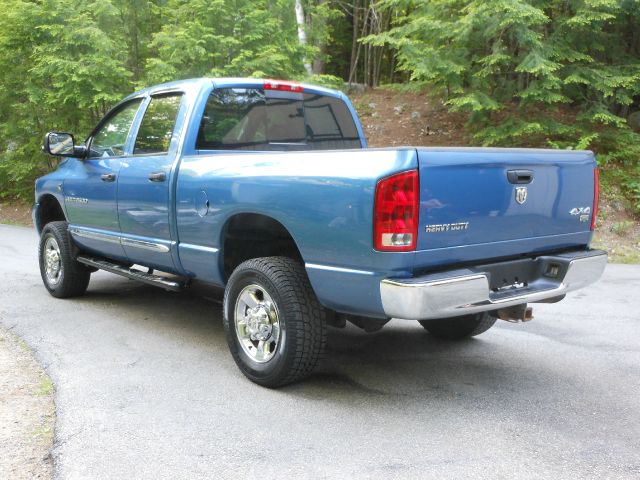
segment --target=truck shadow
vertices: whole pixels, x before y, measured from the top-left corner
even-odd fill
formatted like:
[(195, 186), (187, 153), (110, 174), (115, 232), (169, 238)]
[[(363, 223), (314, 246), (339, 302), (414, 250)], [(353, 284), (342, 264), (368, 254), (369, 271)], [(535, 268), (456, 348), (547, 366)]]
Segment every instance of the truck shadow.
[[(480, 337), (454, 342), (438, 340), (430, 335), (416, 322), (394, 320), (377, 333), (367, 333), (349, 324), (345, 329), (329, 329), (327, 353), (317, 372), (305, 381), (279, 389), (277, 395), (298, 396), (339, 402), (380, 401), (388, 402), (394, 398), (401, 402), (408, 397), (447, 401), (469, 396), (479, 401), (506, 391), (524, 399), (549, 382), (549, 377), (563, 374), (547, 363), (540, 363), (535, 352), (520, 348), (518, 327), (500, 323)], [(208, 362), (216, 373), (235, 378), (234, 382), (246, 382), (246, 389), (254, 388), (237, 369), (228, 352), (222, 321), (222, 293), (207, 286), (198, 286), (181, 293), (164, 292), (156, 288), (117, 278), (102, 277), (93, 281), (86, 295), (75, 301), (89, 304), (93, 307), (104, 305), (127, 315), (121, 321), (136, 323), (138, 327), (169, 340), (179, 337), (182, 347), (187, 346), (211, 358)], [(553, 384), (571, 383), (570, 379), (557, 378)]]
[(302, 385), (293, 385), (286, 388), (303, 394), (307, 392), (316, 395), (321, 391), (348, 391), (355, 395), (366, 395), (369, 400), (376, 396), (396, 396), (400, 402), (403, 398), (420, 396), (425, 399), (451, 400), (466, 394), (481, 395), (482, 391), (493, 394), (509, 382), (509, 378), (516, 374), (514, 364), (505, 361), (506, 352), (500, 352), (490, 332), (484, 334), (489, 338), (474, 338), (455, 342), (439, 340), (431, 336), (416, 322), (394, 320), (377, 333), (366, 333), (352, 326), (340, 330), (330, 329), (326, 358), (316, 373)]

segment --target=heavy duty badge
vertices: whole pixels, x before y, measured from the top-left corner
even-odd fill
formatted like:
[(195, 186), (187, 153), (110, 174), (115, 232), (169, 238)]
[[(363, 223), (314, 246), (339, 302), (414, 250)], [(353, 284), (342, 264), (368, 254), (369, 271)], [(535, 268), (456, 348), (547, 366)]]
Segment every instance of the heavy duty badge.
[(528, 193), (527, 188), (528, 187), (516, 187), (515, 192), (515, 198), (517, 203), (520, 204), (524, 204), (526, 201)]
[(461, 231), (469, 229), (469, 222), (457, 222), (459, 223), (436, 224), (426, 225), (425, 229), (426, 233), (437, 233), (453, 231)]

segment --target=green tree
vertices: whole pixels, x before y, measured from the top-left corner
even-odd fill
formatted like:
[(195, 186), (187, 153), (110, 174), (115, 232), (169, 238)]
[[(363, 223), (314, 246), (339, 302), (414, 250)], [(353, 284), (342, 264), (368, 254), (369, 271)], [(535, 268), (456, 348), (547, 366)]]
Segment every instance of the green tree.
[[(596, 149), (602, 163), (623, 167), (632, 174), (619, 177), (640, 208), (640, 136), (627, 127), (626, 117), (640, 107), (640, 0), (139, 0), (0, 0), (0, 167), (0, 197), (28, 193), (34, 177), (48, 168), (38, 151), (42, 136), (49, 129), (72, 131), (81, 140), (109, 108), (127, 93), (154, 83), (199, 76), (245, 76), (299, 79), (341, 87), (345, 81), (372, 85), (399, 80), (441, 95), (452, 110), (468, 112), (468, 132), (475, 142), (490, 145), (522, 145)], [(299, 40), (295, 5), (302, 7), (305, 42)], [(305, 60), (313, 67), (311, 77), (304, 66)]]
[[(398, 50), (399, 69), (408, 72), (413, 80), (439, 88), (452, 110), (467, 111), (477, 139), (486, 144), (519, 144), (547, 142), (551, 145), (586, 147), (600, 138), (601, 127), (627, 128), (623, 114), (640, 94), (640, 67), (638, 35), (640, 8), (636, 0), (527, 0), (445, 0), (422, 2), (388, 0), (381, 3), (385, 8), (405, 12), (388, 32), (365, 38), (365, 42), (376, 45), (389, 44)], [(564, 103), (580, 110), (579, 125), (567, 124), (548, 114)]]
[(640, 99), (640, 3), (636, 0), (438, 0), (428, 1), (384, 0), (378, 5), (398, 15), (392, 28), (387, 32), (366, 37), (364, 43), (390, 46), (397, 50), (398, 68), (409, 74), (412, 80), (441, 92), (451, 110), (469, 112), (468, 128), (475, 140), (485, 145), (523, 145), (565, 148), (591, 148), (597, 151), (600, 162), (624, 166), (630, 174), (622, 180), (640, 211), (640, 135), (628, 129), (626, 117), (632, 107), (638, 108)]
[(0, 19), (0, 114), (3, 120), (0, 124), (0, 139), (4, 151), (0, 161), (0, 181), (3, 196), (24, 192), (25, 183), (30, 182), (35, 175), (43, 170), (44, 164), (39, 148), (45, 130), (54, 128), (86, 134), (93, 123), (115, 102), (131, 89), (131, 74), (124, 66), (127, 57), (126, 46), (106, 33), (116, 30), (119, 24), (118, 12), (109, 1), (83, 2), (68, 0), (48, 0), (43, 2), (5, 1), (0, 4), (4, 15)]
[(151, 48), (155, 54), (147, 60), (146, 81), (150, 83), (199, 76), (299, 77), (303, 74), (302, 60), (304, 49), (297, 41), (297, 30), (292, 2), (281, 0), (169, 0), (164, 8), (163, 26), (153, 37)]

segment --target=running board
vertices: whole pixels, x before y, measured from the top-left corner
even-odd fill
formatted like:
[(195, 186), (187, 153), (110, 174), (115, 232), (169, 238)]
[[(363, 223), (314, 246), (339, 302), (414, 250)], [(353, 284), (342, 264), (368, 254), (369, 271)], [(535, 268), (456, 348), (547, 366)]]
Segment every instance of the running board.
[(172, 291), (179, 291), (183, 289), (187, 286), (187, 281), (183, 280), (174, 280), (170, 278), (140, 271), (122, 266), (103, 259), (83, 256), (78, 256), (77, 261), (88, 266), (103, 270), (135, 280)]

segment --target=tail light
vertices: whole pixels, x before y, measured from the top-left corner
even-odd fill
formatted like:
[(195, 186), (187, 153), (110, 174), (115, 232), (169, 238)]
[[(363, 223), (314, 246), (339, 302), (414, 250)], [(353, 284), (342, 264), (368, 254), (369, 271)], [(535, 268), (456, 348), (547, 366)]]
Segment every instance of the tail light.
[(599, 171), (597, 165), (594, 169), (594, 196), (592, 212), (591, 221), (591, 228), (590, 226), (591, 231), (594, 231), (596, 227), (596, 219), (598, 211), (599, 193)]
[(299, 92), (301, 93), (305, 90), (301, 84), (293, 82), (288, 82), (273, 80), (266, 80), (263, 85), (264, 90), (272, 90), (294, 92)]
[(391, 176), (381, 180), (377, 183), (375, 195), (374, 220), (374, 249), (381, 251), (415, 251), (417, 238), (419, 197), (418, 170), (413, 170)]

